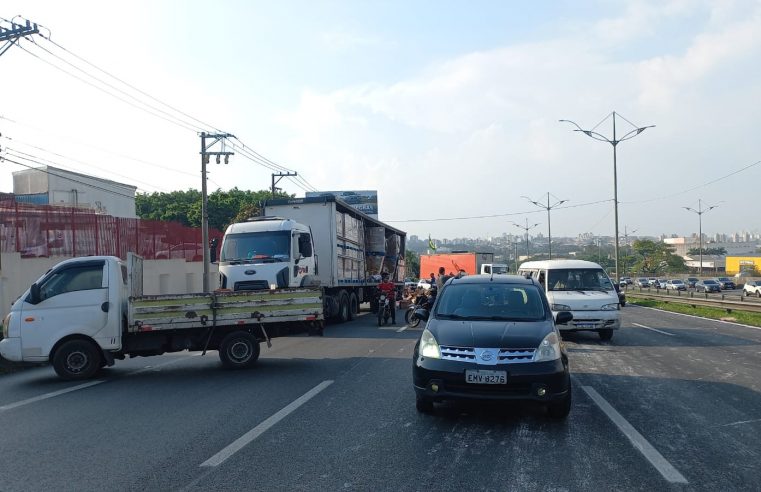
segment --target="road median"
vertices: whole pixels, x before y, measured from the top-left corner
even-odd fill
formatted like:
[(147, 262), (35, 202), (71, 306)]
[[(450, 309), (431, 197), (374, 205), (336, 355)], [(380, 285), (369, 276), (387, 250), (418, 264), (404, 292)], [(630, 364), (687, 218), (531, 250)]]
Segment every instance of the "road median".
[(629, 304), (652, 308), (682, 314), (686, 314), (716, 320), (733, 322), (752, 326), (761, 327), (761, 313), (745, 311), (738, 309), (732, 309), (729, 314), (726, 308), (695, 305), (688, 303), (686, 299), (681, 299), (677, 301), (673, 299), (665, 300), (649, 298), (648, 296), (630, 296), (627, 294)]

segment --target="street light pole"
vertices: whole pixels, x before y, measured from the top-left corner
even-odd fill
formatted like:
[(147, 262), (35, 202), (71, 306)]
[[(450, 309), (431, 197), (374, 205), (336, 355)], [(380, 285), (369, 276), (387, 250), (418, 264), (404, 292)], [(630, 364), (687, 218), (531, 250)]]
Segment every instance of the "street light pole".
[(707, 212), (713, 209), (718, 207), (718, 205), (709, 206), (706, 210), (702, 208), (702, 201), (703, 200), (699, 199), (699, 204), (698, 211), (690, 207), (681, 207), (687, 210), (693, 212), (697, 214), (699, 218), (699, 255), (700, 261), (699, 270), (699, 274), (702, 278), (703, 255), (702, 238), (702, 215)]
[(627, 231), (627, 226), (625, 226), (624, 237), (624, 246), (626, 249), (626, 260), (624, 263), (624, 273), (628, 275), (627, 271), (628, 263), (628, 259), (631, 254), (631, 246), (628, 240), (629, 235), (636, 233), (638, 229), (633, 229), (630, 234)]
[(546, 210), (548, 219), (548, 259), (552, 259), (551, 242), (551, 229), (550, 210), (568, 201), (569, 200), (558, 200), (555, 204), (550, 205), (550, 197), (551, 195), (548, 191), (547, 196), (547, 206), (526, 196), (521, 197), (526, 199), (531, 203), (537, 206)]
[(539, 225), (539, 223), (536, 223), (530, 226), (528, 224), (528, 220), (526, 217), (526, 225), (525, 227), (514, 222), (513, 223), (515, 226), (520, 228), (524, 230), (525, 232), (526, 250), (527, 254), (526, 255), (528, 259), (530, 255), (529, 244), (529, 238), (528, 231)]
[[(620, 281), (619, 262), (619, 233), (618, 226), (619, 218), (618, 209), (617, 176), (617, 145), (621, 142), (633, 138), (641, 133), (648, 128), (654, 127), (656, 125), (650, 125), (642, 127), (637, 127), (614, 111), (590, 130), (584, 130), (576, 123), (570, 120), (564, 119), (558, 120), (561, 122), (566, 122), (575, 126), (577, 131), (581, 132), (591, 138), (611, 144), (613, 148), (614, 195), (615, 231), (615, 240), (614, 244), (615, 250), (616, 283)], [(613, 120), (613, 138), (612, 140), (594, 130), (612, 114)], [(625, 134), (621, 138), (617, 138), (616, 129), (616, 117), (618, 116), (628, 122), (634, 129)]]

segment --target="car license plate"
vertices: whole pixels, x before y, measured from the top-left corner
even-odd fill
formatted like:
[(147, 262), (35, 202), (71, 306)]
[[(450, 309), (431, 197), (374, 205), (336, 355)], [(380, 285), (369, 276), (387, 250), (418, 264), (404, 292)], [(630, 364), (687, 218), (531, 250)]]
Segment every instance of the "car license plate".
[(593, 328), (595, 324), (591, 323), (576, 323), (575, 326), (579, 328)]
[(477, 370), (466, 370), (466, 382), (476, 384), (507, 384), (507, 371)]

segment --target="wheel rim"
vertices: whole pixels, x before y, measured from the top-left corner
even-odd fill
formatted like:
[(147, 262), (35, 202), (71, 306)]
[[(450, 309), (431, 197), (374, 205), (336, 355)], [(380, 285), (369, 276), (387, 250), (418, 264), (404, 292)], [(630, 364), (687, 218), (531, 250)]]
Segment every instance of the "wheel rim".
[(81, 351), (73, 351), (68, 354), (66, 358), (66, 368), (69, 372), (74, 373), (79, 373), (83, 371), (87, 366), (89, 361), (87, 354)]
[(240, 340), (233, 343), (228, 349), (228, 354), (230, 358), (237, 362), (244, 362), (251, 357), (251, 352), (250, 345), (244, 341)]

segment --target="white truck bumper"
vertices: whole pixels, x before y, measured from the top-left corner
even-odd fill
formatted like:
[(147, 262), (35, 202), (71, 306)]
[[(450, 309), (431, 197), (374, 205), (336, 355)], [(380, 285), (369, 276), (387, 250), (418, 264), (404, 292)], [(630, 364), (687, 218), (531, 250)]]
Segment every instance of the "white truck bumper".
[(10, 361), (19, 362), (23, 360), (22, 356), (21, 343), (21, 339), (16, 337), (12, 338), (6, 338), (0, 341), (0, 356)]
[(573, 315), (573, 320), (566, 325), (558, 325), (558, 329), (561, 331), (586, 330), (613, 329), (620, 329), (620, 312), (616, 310), (608, 311), (599, 310), (601, 311), (571, 311)]

